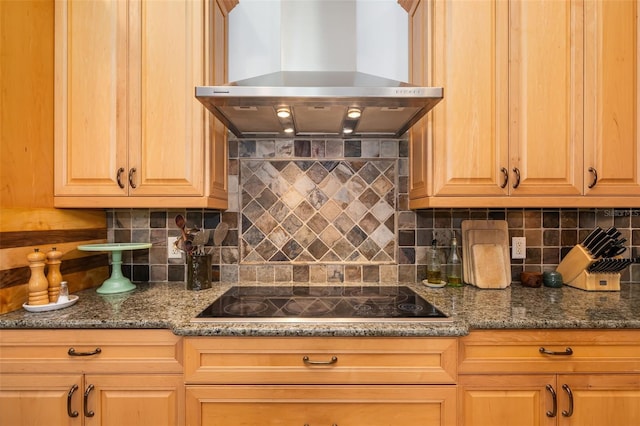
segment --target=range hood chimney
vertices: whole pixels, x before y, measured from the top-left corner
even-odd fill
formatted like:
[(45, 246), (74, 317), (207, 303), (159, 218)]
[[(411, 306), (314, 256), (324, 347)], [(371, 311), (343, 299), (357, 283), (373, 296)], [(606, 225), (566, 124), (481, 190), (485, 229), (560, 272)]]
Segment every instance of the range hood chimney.
[[(347, 137), (352, 138), (399, 138), (443, 98), (443, 89), (438, 87), (421, 87), (356, 71), (357, 45), (356, 35), (358, 7), (367, 8), (366, 2), (353, 0), (281, 0), (281, 64), (284, 70), (233, 82), (225, 85), (195, 87), (196, 98), (239, 138)], [(380, 23), (370, 22), (369, 27), (379, 27)]]

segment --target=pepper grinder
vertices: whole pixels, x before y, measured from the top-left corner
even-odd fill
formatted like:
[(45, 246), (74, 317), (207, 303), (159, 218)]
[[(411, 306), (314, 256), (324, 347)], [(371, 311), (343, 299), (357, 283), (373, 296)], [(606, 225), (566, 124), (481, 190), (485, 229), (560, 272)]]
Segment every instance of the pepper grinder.
[(45, 305), (49, 303), (48, 290), (48, 282), (44, 272), (45, 262), (46, 256), (36, 248), (33, 253), (30, 253), (27, 257), (31, 273), (28, 285), (28, 305)]
[(60, 284), (62, 280), (62, 276), (60, 271), (62, 252), (58, 251), (55, 246), (46, 254), (48, 270), (47, 274), (48, 286), (48, 297), (50, 303), (56, 303), (58, 299), (60, 291)]

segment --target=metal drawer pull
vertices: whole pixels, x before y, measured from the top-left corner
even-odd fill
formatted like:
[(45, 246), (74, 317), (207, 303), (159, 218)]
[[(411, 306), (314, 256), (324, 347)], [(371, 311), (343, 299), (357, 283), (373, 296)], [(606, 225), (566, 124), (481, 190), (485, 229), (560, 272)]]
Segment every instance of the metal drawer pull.
[(124, 190), (125, 186), (122, 182), (121, 179), (121, 174), (126, 170), (123, 168), (119, 168), (117, 172), (117, 183), (120, 188)]
[(97, 347), (94, 351), (88, 352), (76, 352), (74, 348), (73, 347), (68, 350), (68, 355), (71, 356), (89, 356), (96, 355), (101, 353), (101, 348)]
[(597, 171), (595, 168), (591, 167), (589, 167), (588, 171), (593, 174), (593, 180), (588, 186), (589, 189), (593, 188), (597, 183), (598, 179), (598, 176)]
[(136, 184), (134, 182), (134, 176), (136, 172), (136, 168), (131, 168), (129, 172), (128, 177), (129, 183), (131, 188), (135, 189), (136, 188)]
[(329, 365), (337, 363), (338, 359), (337, 356), (332, 356), (331, 360), (327, 361), (312, 361), (308, 356), (304, 356), (302, 359), (305, 364), (310, 365)]
[(552, 404), (552, 411), (547, 411), (546, 413), (547, 417), (556, 417), (557, 413), (557, 397), (552, 385), (548, 384), (546, 386), (547, 391), (551, 392), (553, 406)]
[(90, 392), (94, 389), (94, 385), (91, 384), (90, 383), (84, 393), (84, 413), (86, 417), (93, 417), (95, 413), (92, 411), (88, 411), (88, 399)]
[(520, 185), (520, 181), (521, 177), (520, 176), (520, 172), (518, 168), (513, 168), (513, 172), (514, 172), (516, 176), (516, 180), (512, 186), (515, 190)]
[(567, 384), (563, 384), (562, 387), (564, 391), (568, 394), (569, 400), (569, 409), (568, 411), (564, 410), (562, 411), (562, 415), (565, 417), (571, 417), (573, 413), (573, 396), (572, 392), (570, 388)]
[(502, 173), (504, 178), (502, 183), (500, 186), (501, 189), (503, 189), (507, 186), (509, 177), (508, 172), (508, 171), (506, 168), (502, 167), (501, 170)]
[(539, 350), (540, 353), (548, 355), (553, 355), (566, 356), (571, 355), (573, 354), (573, 350), (569, 347), (566, 348), (565, 351), (561, 352), (557, 351), (552, 351), (548, 350), (543, 347), (540, 347)]
[(72, 397), (75, 392), (78, 388), (78, 387), (75, 383), (70, 389), (68, 393), (67, 402), (67, 412), (68, 416), (72, 418), (80, 416), (78, 415), (80, 414), (76, 411), (72, 411), (71, 405), (72, 401)]

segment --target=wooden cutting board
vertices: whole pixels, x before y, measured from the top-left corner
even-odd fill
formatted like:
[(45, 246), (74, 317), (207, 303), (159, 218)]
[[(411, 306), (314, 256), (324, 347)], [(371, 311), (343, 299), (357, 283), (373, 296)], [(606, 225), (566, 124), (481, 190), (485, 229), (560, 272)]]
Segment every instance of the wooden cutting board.
[(507, 277), (507, 269), (504, 260), (504, 251), (502, 245), (498, 244), (488, 244), (481, 243), (475, 244), (471, 247), (472, 264), (475, 280), (475, 285), (480, 288), (491, 288), (498, 289), (505, 288), (510, 285), (510, 278)]
[(508, 236), (508, 225), (506, 221), (502, 220), (466, 220), (461, 223), (462, 240), (463, 262), (463, 277), (465, 282), (477, 286), (473, 268), (472, 259), (471, 247), (475, 244), (496, 244), (502, 247), (503, 253), (502, 260), (507, 272), (506, 276), (510, 284), (511, 280), (511, 271)]

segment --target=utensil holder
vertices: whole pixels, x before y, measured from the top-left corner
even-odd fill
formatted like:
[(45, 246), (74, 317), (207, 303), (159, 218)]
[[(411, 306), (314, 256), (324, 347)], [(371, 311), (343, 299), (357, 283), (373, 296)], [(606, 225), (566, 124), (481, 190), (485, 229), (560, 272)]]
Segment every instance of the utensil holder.
[(186, 258), (187, 266), (187, 281), (186, 286), (188, 290), (199, 290), (211, 288), (212, 274), (212, 260), (211, 255), (207, 254), (201, 255), (187, 254)]

